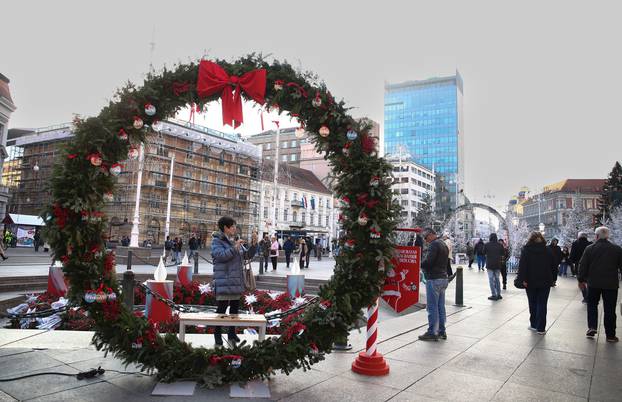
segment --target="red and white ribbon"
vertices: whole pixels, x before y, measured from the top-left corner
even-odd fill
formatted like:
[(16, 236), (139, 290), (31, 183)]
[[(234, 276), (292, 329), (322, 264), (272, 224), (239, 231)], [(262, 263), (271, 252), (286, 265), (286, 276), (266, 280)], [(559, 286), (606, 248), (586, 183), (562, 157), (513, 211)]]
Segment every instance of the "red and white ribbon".
[(376, 355), (377, 343), (377, 331), (378, 309), (378, 299), (376, 299), (374, 303), (368, 307), (367, 330), (366, 355), (368, 357)]

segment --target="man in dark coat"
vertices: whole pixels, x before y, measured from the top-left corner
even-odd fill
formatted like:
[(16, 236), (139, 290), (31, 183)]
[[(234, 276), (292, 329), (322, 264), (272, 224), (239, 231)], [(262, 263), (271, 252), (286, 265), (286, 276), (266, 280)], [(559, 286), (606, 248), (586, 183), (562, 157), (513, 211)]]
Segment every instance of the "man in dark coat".
[(467, 242), (466, 247), (466, 252), (469, 263), (468, 268), (471, 269), (472, 269), (472, 264), (474, 260), (474, 248), (471, 244), (471, 242)]
[(286, 268), (289, 268), (291, 257), (291, 255), (295, 248), (295, 243), (292, 241), (290, 236), (287, 236), (286, 240), (283, 245), (283, 249), (285, 253), (286, 263)]
[(448, 285), (447, 269), (449, 251), (444, 241), (438, 238), (435, 231), (430, 228), (425, 228), (422, 236), (429, 245), (425, 256), (422, 261), (421, 266), (426, 278), (426, 290), (428, 319), (429, 325), (427, 332), (419, 336), (419, 340), (430, 341), (436, 341), (439, 339), (447, 339), (445, 324), (446, 319), (445, 302), (445, 291)]
[(622, 274), (622, 248), (608, 241), (610, 233), (608, 228), (603, 226), (596, 229), (597, 241), (585, 249), (579, 265), (578, 281), (581, 288), (588, 287), (587, 298), (587, 306), (588, 329), (586, 336), (591, 339), (596, 335), (598, 326), (598, 305), (601, 295), (603, 300), (604, 324), (607, 342), (618, 342), (616, 335), (616, 315), (615, 311), (619, 285), (619, 274)]
[(309, 268), (309, 264), (310, 260), (311, 252), (314, 248), (313, 243), (310, 237), (308, 236), (304, 238), (306, 239), (305, 240), (307, 247), (305, 258), (305, 262), (306, 264), (305, 268)]
[(486, 258), (486, 265), (488, 272), (489, 284), (491, 291), (491, 296), (487, 298), (494, 301), (502, 299), (501, 293), (501, 286), (499, 278), (502, 266), (502, 261), (505, 251), (503, 246), (498, 241), (496, 233), (492, 233), (489, 238), (489, 242), (484, 245), (484, 254)]
[(199, 244), (198, 240), (195, 235), (194, 233), (193, 233), (188, 243), (188, 245), (190, 252), (190, 257), (194, 257), (195, 253), (197, 253), (198, 252)]
[(486, 259), (485, 255), (484, 250), (485, 245), (483, 239), (480, 238), (477, 244), (475, 245), (474, 250), (475, 255), (477, 260), (478, 267), (478, 271), (483, 271), (486, 263)]
[[(579, 232), (578, 239), (573, 242), (571, 247), (570, 258), (572, 275), (576, 277), (578, 273), (579, 265), (581, 259), (583, 255), (584, 251), (591, 243), (587, 238), (587, 232)], [(583, 303), (586, 304), (587, 302), (587, 287), (583, 287), (581, 290), (583, 297)]]

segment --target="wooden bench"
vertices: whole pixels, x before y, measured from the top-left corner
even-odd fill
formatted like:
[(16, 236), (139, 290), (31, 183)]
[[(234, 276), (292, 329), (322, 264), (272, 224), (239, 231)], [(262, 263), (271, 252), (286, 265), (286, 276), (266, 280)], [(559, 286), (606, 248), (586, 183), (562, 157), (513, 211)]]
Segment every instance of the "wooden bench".
[(228, 327), (232, 326), (241, 327), (258, 327), (259, 342), (265, 339), (267, 321), (264, 315), (252, 314), (239, 314), (235, 315), (227, 314), (205, 313), (179, 313), (179, 339), (184, 342), (185, 336), (185, 326), (190, 325), (223, 326)]

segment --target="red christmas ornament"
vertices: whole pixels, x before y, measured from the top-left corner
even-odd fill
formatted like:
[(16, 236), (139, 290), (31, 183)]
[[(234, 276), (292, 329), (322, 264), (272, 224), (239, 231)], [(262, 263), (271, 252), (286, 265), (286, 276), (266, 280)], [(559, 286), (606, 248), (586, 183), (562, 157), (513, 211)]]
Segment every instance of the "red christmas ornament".
[(79, 155), (75, 154), (68, 154), (67, 157), (69, 159), (74, 159)]
[(380, 227), (376, 224), (374, 224), (370, 229), (370, 238), (373, 239), (380, 239), (381, 235)]
[(374, 187), (378, 187), (380, 183), (380, 177), (378, 176), (373, 176), (370, 181), (370, 186)]
[(98, 152), (87, 155), (87, 158), (93, 166), (100, 167), (103, 161), (100, 153)]
[(345, 157), (349, 156), (350, 152), (350, 148), (352, 144), (351, 142), (347, 142), (342, 149), (342, 152)]
[(122, 128), (121, 128), (118, 133), (119, 140), (120, 139), (126, 141), (128, 139), (128, 135), (126, 131)]
[(369, 194), (367, 193), (362, 193), (357, 196), (357, 204), (360, 205), (365, 205), (369, 196)]
[(355, 247), (356, 243), (354, 239), (350, 239), (345, 241), (345, 247), (351, 249)]
[(349, 197), (345, 196), (340, 199), (341, 206), (345, 208), (349, 207), (350, 203), (350, 201)]
[(319, 108), (322, 104), (322, 102), (319, 91), (316, 91), (316, 93), (315, 97), (312, 101), (312, 105), (317, 108)]
[(284, 81), (282, 80), (276, 80), (274, 84), (274, 87), (275, 91), (281, 91), (283, 89)]

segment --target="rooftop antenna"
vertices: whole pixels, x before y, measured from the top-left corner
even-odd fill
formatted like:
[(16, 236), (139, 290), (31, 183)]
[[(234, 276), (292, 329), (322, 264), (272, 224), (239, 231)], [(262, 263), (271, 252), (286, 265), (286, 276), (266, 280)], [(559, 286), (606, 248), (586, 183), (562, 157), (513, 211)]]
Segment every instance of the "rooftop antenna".
[(153, 62), (153, 58), (155, 47), (155, 27), (154, 25), (152, 32), (152, 36), (150, 44), (149, 42), (150, 52), (150, 62), (149, 66), (150, 72), (154, 72)]

